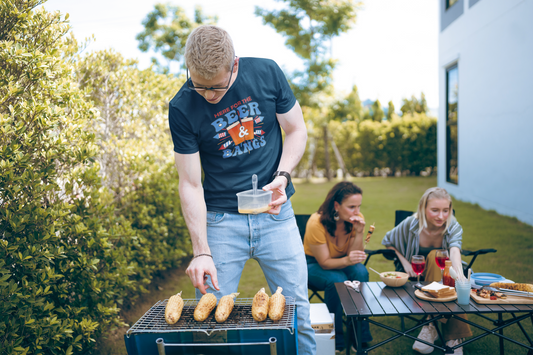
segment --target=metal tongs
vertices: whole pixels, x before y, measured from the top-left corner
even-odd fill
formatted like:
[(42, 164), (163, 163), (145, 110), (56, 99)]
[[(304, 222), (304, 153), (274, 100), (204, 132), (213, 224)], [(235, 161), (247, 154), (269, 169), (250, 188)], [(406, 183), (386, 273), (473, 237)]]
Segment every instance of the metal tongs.
[(533, 297), (533, 293), (529, 292), (523, 291), (514, 290), (497, 288), (489, 286), (484, 286), (481, 288), (488, 291), (499, 292), (508, 295), (523, 297)]
[(353, 289), (357, 292), (360, 292), (359, 288), (360, 284), (360, 281), (351, 281), (347, 280), (343, 282), (348, 287), (349, 287)]

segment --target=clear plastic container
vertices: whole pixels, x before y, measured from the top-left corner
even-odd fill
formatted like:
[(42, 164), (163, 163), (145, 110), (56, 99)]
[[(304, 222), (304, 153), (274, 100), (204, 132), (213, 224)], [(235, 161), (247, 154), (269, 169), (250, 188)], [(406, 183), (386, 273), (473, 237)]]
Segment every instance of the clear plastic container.
[(268, 205), (271, 201), (272, 195), (272, 191), (265, 191), (259, 190), (254, 194), (254, 189), (237, 193), (238, 201), (238, 209), (239, 213), (244, 214), (257, 214), (262, 213), (268, 211), (271, 207)]
[(265, 191), (257, 189), (257, 176), (255, 173), (252, 177), (252, 183), (253, 189), (251, 190), (243, 191), (236, 194), (238, 199), (238, 209), (239, 213), (244, 214), (257, 214), (262, 213), (267, 211), (272, 207), (268, 206), (271, 201), (272, 195), (272, 191)]

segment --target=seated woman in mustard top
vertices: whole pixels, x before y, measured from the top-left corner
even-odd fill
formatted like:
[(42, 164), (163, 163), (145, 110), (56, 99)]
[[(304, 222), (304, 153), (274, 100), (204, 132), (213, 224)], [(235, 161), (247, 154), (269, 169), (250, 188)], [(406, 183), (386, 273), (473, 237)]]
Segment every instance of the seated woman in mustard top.
[[(364, 282), (369, 280), (368, 272), (362, 263), (367, 258), (364, 249), (364, 236), (365, 220), (360, 211), (362, 200), (362, 190), (353, 183), (344, 181), (337, 184), (329, 192), (325, 200), (317, 212), (311, 215), (307, 223), (304, 239), (304, 249), (307, 260), (309, 284), (317, 288), (325, 291), (325, 302), (330, 312), (335, 314), (336, 342), (336, 349), (341, 350), (345, 348), (342, 324), (343, 311), (334, 283), (357, 280)], [(363, 342), (368, 342), (372, 340), (367, 322), (363, 326)]]

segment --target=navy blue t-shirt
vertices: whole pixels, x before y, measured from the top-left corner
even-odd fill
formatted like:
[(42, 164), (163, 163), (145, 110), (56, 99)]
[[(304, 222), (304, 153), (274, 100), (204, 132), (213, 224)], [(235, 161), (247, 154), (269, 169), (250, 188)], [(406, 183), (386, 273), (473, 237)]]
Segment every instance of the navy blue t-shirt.
[[(169, 124), (174, 146), (174, 151), (180, 154), (191, 154), (199, 152), (204, 175), (203, 187), (207, 211), (238, 213), (236, 193), (252, 189), (252, 174), (258, 174), (258, 189), (269, 183), (279, 164), (282, 152), (282, 133), (275, 113), (283, 114), (291, 110), (297, 101), (283, 73), (277, 64), (272, 60), (256, 58), (239, 58), (239, 70), (236, 80), (218, 104), (211, 104), (185, 84), (170, 102), (169, 111)], [(295, 191), (292, 184), (287, 187), (286, 193), (289, 199)]]

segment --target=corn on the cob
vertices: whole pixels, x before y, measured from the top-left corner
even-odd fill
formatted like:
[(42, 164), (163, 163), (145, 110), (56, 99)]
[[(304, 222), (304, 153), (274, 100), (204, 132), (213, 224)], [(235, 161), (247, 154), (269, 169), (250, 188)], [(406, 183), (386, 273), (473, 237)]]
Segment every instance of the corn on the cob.
[(224, 296), (220, 299), (215, 313), (215, 320), (219, 323), (225, 322), (231, 313), (234, 306), (234, 299), (240, 294), (238, 293), (232, 293), (232, 294)]
[(533, 285), (531, 284), (517, 283), (505, 283), (498, 282), (494, 283), (491, 283), (490, 286), (493, 287), (504, 289), (516, 290), (518, 291), (533, 292)]
[(265, 293), (265, 289), (261, 288), (256, 294), (253, 299), (252, 308), (252, 315), (255, 320), (259, 322), (264, 321), (268, 315), (269, 305), (269, 296)]
[(197, 305), (194, 311), (194, 320), (201, 322), (205, 321), (215, 307), (217, 302), (216, 296), (210, 293), (205, 293), (200, 300)]
[(276, 292), (271, 296), (270, 301), (269, 312), (268, 314), (270, 319), (274, 321), (280, 320), (283, 316), (284, 313), (286, 300), (284, 295), (282, 295), (282, 287), (278, 287)]
[(168, 324), (174, 324), (180, 319), (184, 304), (183, 300), (181, 297), (182, 292), (177, 294), (170, 297), (167, 303), (165, 310), (165, 319)]

